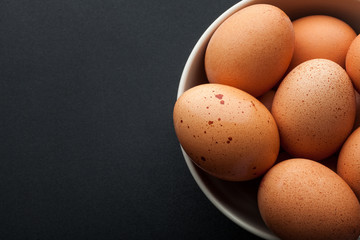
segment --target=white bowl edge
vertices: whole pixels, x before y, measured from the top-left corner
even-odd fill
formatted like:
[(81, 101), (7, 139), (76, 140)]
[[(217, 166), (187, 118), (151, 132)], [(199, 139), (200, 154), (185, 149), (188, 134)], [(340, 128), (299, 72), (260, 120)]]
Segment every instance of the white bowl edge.
[[(178, 88), (177, 97), (178, 99), (182, 94), (188, 88), (186, 80), (189, 76), (190, 68), (194, 66), (192, 64), (196, 58), (200, 57), (198, 53), (199, 49), (203, 48), (205, 43), (207, 43), (213, 33), (221, 23), (235, 12), (249, 5), (261, 3), (267, 3), (271, 4), (277, 0), (243, 0), (232, 6), (222, 14), (213, 22), (211, 24), (201, 36), (195, 45), (188, 58), (183, 70)], [(236, 224), (255, 235), (264, 239), (278, 239), (269, 229), (269, 232), (264, 231), (253, 226), (235, 215), (228, 209), (221, 202), (209, 189), (199, 175), (197, 167), (183, 149), (181, 145), (180, 146), (186, 163), (195, 181), (205, 195), (216, 208), (232, 221)], [(351, 5), (360, 4), (360, 0), (346, 0), (347, 3), (352, 3), (346, 8), (351, 8)], [(330, 5), (335, 3), (337, 0), (321, 0), (318, 2), (327, 3)], [(304, 6), (313, 0), (304, 0), (302, 4)], [(359, 30), (360, 26), (352, 25), (355, 30)], [(287, 5), (291, 2), (296, 2), (296, 0), (288, 0)], [(359, 16), (356, 20), (360, 20)], [(360, 235), (358, 239), (360, 240)]]

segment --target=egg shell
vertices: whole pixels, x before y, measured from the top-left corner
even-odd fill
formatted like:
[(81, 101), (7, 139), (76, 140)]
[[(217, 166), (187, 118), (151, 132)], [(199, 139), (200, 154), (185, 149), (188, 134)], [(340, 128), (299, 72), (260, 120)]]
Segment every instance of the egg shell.
[(289, 71), (301, 63), (311, 59), (322, 58), (331, 60), (337, 63), (345, 69), (345, 60), (347, 52), (351, 43), (356, 38), (356, 33), (348, 24), (341, 20), (334, 17), (323, 15), (314, 15), (308, 16), (293, 21), (293, 25), (295, 34), (295, 47), (292, 60), (289, 67)]
[(315, 161), (306, 159), (290, 159), (275, 165), (264, 176), (259, 187), (258, 194), (258, 204), (261, 215), (267, 226), (278, 236), (282, 239), (300, 240), (309, 239), (313, 240), (320, 239), (357, 239), (360, 233), (360, 204), (352, 190), (343, 179), (330, 169)]
[(346, 141), (342, 147), (339, 156), (337, 166), (337, 172), (350, 186), (353, 190), (357, 196), (360, 201), (360, 128), (359, 128), (353, 132)]
[(346, 57), (346, 70), (352, 81), (356, 90), (360, 92), (360, 35), (358, 35), (352, 42), (348, 50)]
[(272, 113), (275, 119), (279, 129), (281, 141), (281, 145), (285, 150), (295, 157), (309, 158), (315, 160), (321, 160), (335, 153), (341, 146), (353, 128), (356, 113), (355, 92), (350, 79), (343, 68), (334, 62), (326, 59), (314, 59), (305, 62), (299, 65), (288, 74), (282, 82), (275, 94), (272, 107)]
[(206, 49), (205, 58), (205, 68), (207, 77), (210, 82), (224, 84), (236, 87), (245, 91), (256, 97), (260, 96), (272, 88), (282, 77), (290, 63), (294, 47), (294, 33), (291, 21), (287, 15), (280, 9), (274, 6), (266, 4), (256, 4), (240, 10), (224, 21), (213, 34)]
[(219, 84), (203, 84), (192, 88), (186, 91), (177, 101), (174, 107), (173, 117), (175, 130), (180, 143), (185, 151), (195, 164), (213, 176), (226, 180), (233, 181), (240, 181), (249, 180), (260, 176), (266, 172), (274, 163), (277, 157), (280, 147), (278, 130), (275, 122), (271, 114), (262, 103), (255, 98), (243, 91), (233, 87)]

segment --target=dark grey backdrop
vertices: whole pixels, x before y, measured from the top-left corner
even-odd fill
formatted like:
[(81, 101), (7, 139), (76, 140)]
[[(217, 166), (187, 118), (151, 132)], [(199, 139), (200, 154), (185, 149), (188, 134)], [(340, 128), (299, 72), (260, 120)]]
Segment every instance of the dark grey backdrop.
[(179, 78), (187, 58), (199, 37), (217, 16), (237, 2), (236, 0), (180, 0), (174, 1), (116, 0), (0, 0), (0, 239), (256, 239), (256, 237), (237, 226), (223, 215), (208, 201), (191, 176), (184, 162), (172, 125), (172, 109), (175, 102)]

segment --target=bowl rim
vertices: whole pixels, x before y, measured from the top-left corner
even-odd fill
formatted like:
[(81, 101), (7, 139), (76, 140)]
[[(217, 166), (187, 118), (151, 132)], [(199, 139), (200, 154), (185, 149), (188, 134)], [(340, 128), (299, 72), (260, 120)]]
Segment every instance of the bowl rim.
[[(253, 234), (264, 239), (279, 239), (274, 235), (269, 233), (261, 230), (255, 227), (248, 223), (244, 220), (235, 216), (228, 208), (223, 205), (220, 201), (208, 188), (198, 173), (196, 167), (192, 162), (190, 158), (186, 153), (180, 144), (181, 149), (187, 165), (190, 171), (190, 172), (197, 184), (205, 195), (216, 208), (232, 221), (239, 226)], [(197, 55), (200, 48), (202, 48), (205, 40), (209, 38), (222, 22), (232, 15), (232, 14), (248, 5), (256, 4), (256, 0), (242, 0), (229, 8), (224, 12), (217, 18), (211, 24), (205, 31), (201, 36), (195, 45), (188, 58), (182, 73), (179, 84), (178, 89), (177, 95), (177, 99), (181, 96), (186, 89), (186, 80), (189, 75), (189, 71), (193, 62)]]
[[(213, 33), (218, 27), (218, 26), (235, 12), (248, 6), (258, 4), (273, 4), (274, 1), (281, 1), (279, 0), (238, 0), (241, 1), (229, 8), (213, 21), (197, 41), (190, 54), (183, 69), (178, 87), (177, 95), (177, 99), (188, 89), (187, 80), (191, 71), (192, 65), (197, 59), (199, 56), (199, 50), (204, 48), (204, 43), (207, 43)], [(206, 184), (200, 173), (201, 170), (193, 163), (180, 144), (180, 147), (186, 163), (193, 178), (201, 190), (213, 205), (228, 218), (236, 224), (244, 229), (257, 236), (266, 239), (280, 239), (274, 235), (268, 227), (268, 231), (258, 228), (253, 224), (248, 223), (244, 218), (237, 216), (232, 212), (230, 208), (223, 204), (221, 200)], [(343, 12), (349, 10), (356, 4), (360, 4), (360, 0), (348, 0), (341, 3), (349, 3), (349, 6), (340, 10)], [(334, 8), (334, 3), (340, 3), (336, 0), (320, 0), (320, 2), (325, 3), (330, 7), (330, 9)], [(312, 0), (304, 0), (305, 6), (312, 4)], [(357, 33), (360, 32), (360, 27), (355, 27), (354, 24), (352, 26)], [(360, 16), (352, 14), (351, 18), (357, 17), (356, 18), (359, 22)], [(301, 15), (296, 15), (297, 17), (301, 17)], [(328, 8), (325, 12), (328, 12)], [(286, 1), (288, 0), (284, 0), (282, 2)], [(358, 239), (360, 240), (360, 235)], [(341, 18), (342, 20), (346, 20)]]
[(183, 153), (185, 160), (186, 163), (189, 169), (192, 176), (199, 187), (205, 195), (216, 208), (221, 212), (228, 218), (236, 224), (249, 232), (255, 235), (264, 239), (273, 240), (277, 240), (278, 238), (273, 235), (263, 231), (249, 224), (244, 220), (235, 216), (235, 215), (220, 202), (218, 198), (214, 196), (214, 195), (206, 186), (204, 182), (199, 175), (197, 171), (196, 166), (192, 163), (191, 159), (187, 155), (181, 145), (180, 145), (182, 153)]

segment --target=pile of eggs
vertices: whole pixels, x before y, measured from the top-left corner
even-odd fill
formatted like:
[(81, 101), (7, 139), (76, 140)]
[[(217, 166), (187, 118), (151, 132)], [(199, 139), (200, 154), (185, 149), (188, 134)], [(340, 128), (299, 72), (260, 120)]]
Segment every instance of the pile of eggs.
[[(321, 15), (303, 17), (292, 22), (283, 10), (268, 4), (256, 4), (240, 10), (224, 21), (213, 34), (208, 44), (204, 60), (205, 71), (209, 83), (198, 85), (184, 92), (175, 103), (173, 117), (176, 134), (183, 148), (195, 164), (209, 174), (225, 181), (246, 181), (262, 177), (258, 192), (258, 208), (265, 223), (280, 239), (357, 239), (360, 233), (360, 136), (358, 104), (360, 87), (360, 38), (350, 26), (341, 20), (333, 17)], [(326, 159), (337, 156), (337, 169), (331, 169), (323, 164)]]

